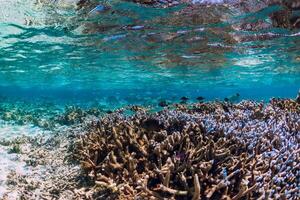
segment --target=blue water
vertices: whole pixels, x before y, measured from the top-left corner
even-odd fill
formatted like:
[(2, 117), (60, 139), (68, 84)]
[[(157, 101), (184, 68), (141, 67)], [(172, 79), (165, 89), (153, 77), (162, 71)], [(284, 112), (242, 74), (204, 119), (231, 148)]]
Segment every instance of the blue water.
[[(120, 2), (112, 4), (109, 12), (90, 13), (84, 17), (74, 10), (73, 6), (38, 6), (27, 0), (29, 3), (19, 6), (13, 1), (9, 1), (4, 5), (3, 14), (0, 20), (0, 93), (2, 97), (10, 97), (30, 99), (43, 98), (68, 101), (83, 101), (92, 100), (99, 101), (113, 98), (126, 103), (142, 103), (162, 99), (177, 100), (182, 96), (187, 96), (192, 99), (203, 95), (207, 100), (220, 99), (238, 93), (242, 99), (266, 100), (272, 97), (294, 97), (300, 86), (300, 38), (297, 34), (297, 30), (288, 30), (276, 28), (253, 31), (237, 30), (233, 27), (244, 21), (256, 19), (268, 22), (269, 9), (247, 14), (235, 13), (228, 8), (220, 9), (215, 15), (223, 19), (218, 21), (210, 17), (210, 13), (215, 12), (218, 8), (205, 13), (205, 8), (199, 8), (204, 14), (195, 19), (187, 14), (177, 14), (188, 8), (184, 5), (165, 9), (148, 7), (128, 2)], [(246, 39), (242, 42), (235, 38), (245, 38), (261, 34), (279, 34), (283, 36), (259, 41)]]
[[(300, 88), (300, 32), (296, 29), (270, 27), (270, 14), (279, 9), (278, 5), (246, 12), (232, 6), (224, 6), (222, 1), (190, 1), (198, 4), (191, 7), (185, 4), (169, 8), (153, 7), (125, 1), (99, 1), (84, 10), (77, 10), (72, 0), (41, 0), (42, 4), (35, 0), (5, 0), (0, 2), (0, 116), (15, 114), (19, 120), (5, 122), (0, 118), (0, 142), (24, 135), (30, 136), (50, 134), (40, 127), (35, 127), (30, 120), (28, 124), (19, 123), (28, 117), (36, 116), (40, 121), (49, 119), (62, 111), (65, 105), (79, 105), (86, 108), (95, 106), (109, 109), (121, 107), (130, 104), (140, 104), (157, 106), (159, 101), (164, 100), (177, 103), (183, 95), (193, 101), (200, 95), (207, 100), (223, 99), (239, 93), (239, 99), (267, 100), (272, 97), (294, 98)], [(28, 172), (24, 169), (25, 163), (18, 159), (18, 155), (8, 153), (10, 147), (0, 144), (0, 198), (8, 192), (14, 200), (18, 194), (9, 190), (6, 183), (8, 174), (12, 170), (21, 175)], [(241, 27), (242, 23), (263, 22), (265, 28), (250, 30)], [(208, 2), (213, 4), (208, 7), (199, 4)]]

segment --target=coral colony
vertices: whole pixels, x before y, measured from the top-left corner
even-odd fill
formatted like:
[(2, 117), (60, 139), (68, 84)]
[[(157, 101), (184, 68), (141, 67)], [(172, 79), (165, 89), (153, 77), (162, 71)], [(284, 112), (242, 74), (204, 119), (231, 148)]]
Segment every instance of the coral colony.
[(88, 193), (95, 197), (125, 199), (266, 199), (292, 199), (299, 196), (300, 150), (299, 146), (300, 134), (300, 104), (293, 100), (272, 99), (269, 104), (265, 104), (249, 101), (245, 101), (235, 104), (221, 102), (193, 104), (189, 105), (175, 104), (172, 110), (167, 109), (156, 113), (148, 113), (142, 110), (131, 116), (125, 116), (118, 112), (111, 114), (91, 123), (88, 127), (87, 134), (81, 136), (76, 143), (76, 154), (86, 175), (93, 180), (94, 185)]

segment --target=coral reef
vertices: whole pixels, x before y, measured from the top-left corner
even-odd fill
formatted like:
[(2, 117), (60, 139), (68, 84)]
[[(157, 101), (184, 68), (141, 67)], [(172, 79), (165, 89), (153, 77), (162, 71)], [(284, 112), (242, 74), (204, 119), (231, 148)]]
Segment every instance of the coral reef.
[(0, 103), (0, 117), (2, 120), (15, 123), (19, 125), (29, 124), (46, 129), (55, 129), (55, 127), (62, 125), (71, 125), (81, 123), (87, 118), (92, 117), (98, 117), (102, 115), (107, 112), (104, 108), (100, 106), (87, 109), (82, 108), (78, 106), (63, 106), (48, 104), (34, 105), (27, 102), (21, 101), (17, 102), (4, 101)]
[(126, 116), (119, 112), (110, 114), (90, 124), (87, 129), (88, 133), (80, 136), (74, 149), (74, 154), (80, 161), (85, 175), (91, 179), (93, 187), (78, 191), (86, 199), (269, 199), (295, 199), (299, 194), (299, 176), (300, 150), (299, 146), (300, 120), (300, 104), (294, 100), (284, 99), (272, 99), (269, 104), (246, 101), (236, 104), (219, 102), (190, 104), (175, 104), (173, 109), (164, 110), (156, 113), (148, 113), (142, 110), (131, 116)]
[[(0, 143), (8, 148), (11, 153), (18, 155), (19, 160), (26, 163), (27, 173), (21, 174), (12, 171), (8, 178), (8, 191), (24, 199), (58, 199), (62, 200), (79, 199), (296, 199), (300, 194), (299, 188), (300, 138), (300, 104), (297, 96), (296, 100), (286, 99), (271, 99), (269, 103), (249, 101), (243, 101), (239, 103), (223, 102), (202, 102), (203, 96), (198, 103), (188, 103), (168, 104), (162, 111), (153, 112), (148, 107), (130, 106), (113, 111), (101, 116), (97, 109), (82, 110), (76, 107), (70, 107), (62, 117), (71, 116), (83, 113), (77, 120), (65, 121), (68, 126), (60, 126), (53, 130), (50, 135), (25, 136), (9, 141), (4, 140)], [(91, 113), (99, 117), (90, 118)]]
[(60, 124), (69, 125), (77, 123), (82, 123), (84, 118), (87, 116), (87, 112), (78, 107), (70, 106), (65, 109), (65, 113), (57, 117), (57, 120)]

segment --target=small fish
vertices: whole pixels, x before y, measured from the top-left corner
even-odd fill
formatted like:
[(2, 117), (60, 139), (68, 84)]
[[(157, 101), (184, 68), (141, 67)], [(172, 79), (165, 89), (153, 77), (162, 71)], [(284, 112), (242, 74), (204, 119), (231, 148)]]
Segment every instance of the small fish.
[(159, 3), (164, 4), (168, 4), (168, 1), (164, 0), (158, 0)]
[(300, 89), (296, 98), (296, 102), (300, 104)]
[(226, 102), (230, 102), (233, 103), (239, 101), (240, 95), (241, 94), (237, 93), (236, 94), (229, 97), (224, 98), (225, 103)]
[(200, 96), (196, 98), (198, 101), (203, 101), (205, 98), (201, 96)]
[(181, 100), (180, 104), (181, 103), (182, 104), (186, 104), (189, 99), (190, 98), (185, 97), (186, 96), (181, 97), (180, 101)]
[(142, 124), (142, 127), (147, 130), (150, 131), (158, 131), (162, 129), (163, 127), (157, 119), (149, 119), (145, 120)]
[(128, 30), (142, 30), (146, 27), (142, 25), (126, 25), (128, 26), (124, 26), (123, 29)]
[(182, 96), (180, 100), (184, 101), (188, 101), (190, 99), (187, 97), (183, 96), (183, 98)]
[(158, 105), (161, 107), (167, 107), (168, 105), (167, 101), (163, 100), (161, 101), (160, 101)]
[(98, 4), (100, 5), (98, 5), (89, 12), (89, 14), (99, 13), (105, 11), (109, 9), (110, 8), (103, 6), (105, 5)]
[(144, 26), (142, 25), (138, 25), (130, 27), (131, 30), (139, 30), (144, 29)]

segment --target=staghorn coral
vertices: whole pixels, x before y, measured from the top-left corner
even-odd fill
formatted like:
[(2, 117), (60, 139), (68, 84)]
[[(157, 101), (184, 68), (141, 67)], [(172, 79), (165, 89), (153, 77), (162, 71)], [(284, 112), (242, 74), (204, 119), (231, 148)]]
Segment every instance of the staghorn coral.
[(238, 104), (234, 104), (223, 102), (201, 103), (185, 105), (181, 104), (173, 104), (174, 110), (165, 110), (155, 113), (148, 113), (144, 110), (140, 110), (134, 116), (126, 116), (119, 113), (113, 113), (91, 123), (88, 127), (87, 133), (80, 136), (74, 149), (75, 156), (79, 159), (87, 177), (92, 179), (93, 184), (88, 193), (89, 198), (96, 199), (233, 199), (265, 199), (272, 198), (293, 199), (299, 195), (299, 172), (300, 152), (299, 148), (300, 118), (300, 106), (296, 101), (287, 99), (272, 99), (269, 104), (244, 101)]

